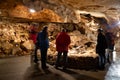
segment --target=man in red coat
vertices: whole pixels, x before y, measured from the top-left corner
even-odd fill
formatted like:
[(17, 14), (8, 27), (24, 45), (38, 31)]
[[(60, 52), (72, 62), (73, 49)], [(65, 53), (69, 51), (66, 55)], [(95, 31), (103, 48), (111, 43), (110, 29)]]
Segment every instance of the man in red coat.
[(63, 69), (66, 69), (67, 57), (68, 49), (70, 42), (71, 44), (70, 36), (67, 34), (65, 29), (63, 29), (62, 32), (59, 33), (56, 38), (56, 50), (58, 51), (57, 58), (55, 66), (55, 68), (59, 68), (58, 67), (60, 64), (60, 58), (63, 52)]

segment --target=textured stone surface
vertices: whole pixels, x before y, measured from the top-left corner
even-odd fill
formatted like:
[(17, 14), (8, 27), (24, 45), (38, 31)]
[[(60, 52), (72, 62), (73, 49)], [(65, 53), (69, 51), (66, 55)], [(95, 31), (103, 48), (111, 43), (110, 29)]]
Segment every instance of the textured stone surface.
[[(0, 1), (0, 15), (9, 16), (14, 16), (19, 17), (30, 18), (31, 14), (29, 13), (29, 9), (31, 8), (37, 10), (35, 11), (40, 11), (44, 9), (49, 9), (56, 13), (56, 14), (60, 16), (60, 17), (63, 21), (64, 22), (78, 22), (76, 23), (80, 22), (80, 11), (82, 11), (85, 13), (89, 14), (89, 13), (95, 16), (103, 17), (107, 17), (110, 20), (114, 21), (118, 21), (119, 17), (120, 17), (119, 13), (120, 9), (119, 4), (120, 3), (119, 0), (102, 0), (104, 1), (98, 0), (88, 0), (90, 1), (84, 0), (74, 0), (76, 1), (70, 0), (32, 0), (34, 1), (30, 0), (6, 0), (4, 1)], [(19, 15), (15, 14), (18, 13), (19, 13)], [(28, 16), (30, 17), (26, 17), (26, 15)], [(86, 12), (84, 12), (85, 10)], [(50, 14), (49, 12), (48, 14)], [(18, 8), (19, 7), (21, 8)]]

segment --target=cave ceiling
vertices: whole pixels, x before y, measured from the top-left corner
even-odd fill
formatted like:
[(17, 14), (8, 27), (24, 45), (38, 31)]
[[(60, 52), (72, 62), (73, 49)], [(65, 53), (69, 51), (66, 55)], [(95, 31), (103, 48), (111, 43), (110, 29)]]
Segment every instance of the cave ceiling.
[[(85, 13), (90, 14), (94, 16), (101, 17), (106, 17), (110, 19), (117, 20), (119, 20), (120, 16), (120, 7), (119, 3), (120, 5), (120, 0), (0, 0), (0, 15), (5, 16), (9, 16), (26, 18), (30, 18), (31, 14), (27, 13), (28, 10), (23, 8), (25, 7), (29, 8), (34, 9), (38, 12), (36, 13), (38, 14), (32, 15), (34, 18), (31, 19), (36, 19), (35, 17), (42, 16), (46, 17), (48, 16), (57, 17), (59, 18), (57, 19), (53, 19), (53, 23), (54, 21), (61, 22), (65, 21), (68, 22), (79, 22), (79, 15)], [(47, 15), (47, 13), (44, 15), (43, 16), (41, 11), (43, 11), (44, 8), (52, 10), (53, 11), (48, 11), (44, 10), (45, 11), (49, 13), (51, 13), (51, 15)], [(50, 21), (52, 20), (50, 20), (47, 18), (49, 22)], [(41, 19), (43, 18), (39, 17), (39, 19)], [(52, 15), (55, 14), (55, 16)], [(43, 13), (45, 13), (44, 11)], [(2, 14), (3, 13), (5, 14)]]

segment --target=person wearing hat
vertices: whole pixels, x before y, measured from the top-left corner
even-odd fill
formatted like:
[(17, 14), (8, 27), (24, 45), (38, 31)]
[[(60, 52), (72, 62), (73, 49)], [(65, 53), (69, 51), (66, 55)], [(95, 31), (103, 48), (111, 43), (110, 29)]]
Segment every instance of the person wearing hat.
[(107, 43), (106, 38), (104, 34), (102, 29), (101, 28), (99, 29), (98, 30), (97, 43), (96, 48), (96, 52), (99, 56), (99, 69), (102, 69), (102, 71), (105, 67), (106, 58), (105, 55), (105, 51), (107, 47)]
[(40, 49), (41, 55), (41, 65), (42, 69), (47, 69), (49, 67), (47, 66), (46, 65), (47, 55), (47, 51), (49, 47), (49, 42), (47, 29), (49, 28), (46, 26), (44, 26), (42, 31), (38, 33), (37, 40), (37, 44)]

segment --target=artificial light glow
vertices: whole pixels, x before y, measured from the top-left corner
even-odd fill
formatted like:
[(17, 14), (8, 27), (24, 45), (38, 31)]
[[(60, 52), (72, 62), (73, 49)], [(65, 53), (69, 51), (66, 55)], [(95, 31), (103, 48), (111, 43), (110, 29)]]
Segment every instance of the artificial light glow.
[(118, 31), (116, 35), (118, 37), (120, 37), (120, 35)]
[(37, 12), (33, 9), (30, 9), (31, 14), (32, 13)]
[(119, 20), (118, 25), (120, 25), (120, 21)]
[(8, 30), (6, 28), (2, 30), (5, 32)]
[(93, 26), (95, 26), (96, 25), (92, 19), (91, 24)]

